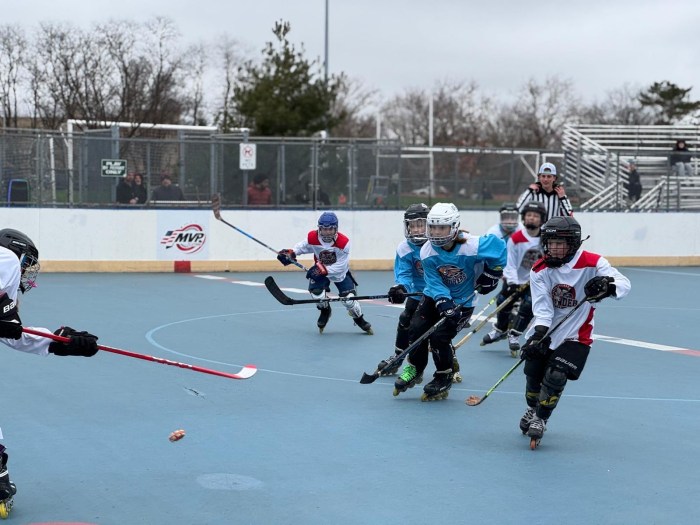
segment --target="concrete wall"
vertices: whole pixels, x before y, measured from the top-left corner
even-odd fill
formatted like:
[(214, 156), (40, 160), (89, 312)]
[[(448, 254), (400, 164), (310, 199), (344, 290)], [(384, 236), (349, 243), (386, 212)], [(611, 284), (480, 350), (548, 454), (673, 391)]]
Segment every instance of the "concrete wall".
[[(174, 271), (230, 271), (276, 270), (281, 268), (271, 251), (216, 219), (210, 210), (149, 210), (123, 209), (115, 210), (28, 208), (1, 208), (0, 225), (20, 230), (31, 237), (39, 249), (42, 271)], [(647, 214), (617, 213), (582, 213), (576, 214), (585, 235), (591, 235), (585, 243), (586, 249), (603, 254), (616, 265), (700, 265), (700, 215), (691, 213)], [(396, 245), (403, 239), (402, 211), (339, 211), (340, 230), (352, 239), (352, 267), (358, 269), (392, 269)], [(320, 211), (225, 211), (221, 213), (225, 220), (275, 249), (290, 248), (314, 228)], [(474, 234), (482, 234), (499, 219), (496, 211), (462, 211), (462, 227)]]

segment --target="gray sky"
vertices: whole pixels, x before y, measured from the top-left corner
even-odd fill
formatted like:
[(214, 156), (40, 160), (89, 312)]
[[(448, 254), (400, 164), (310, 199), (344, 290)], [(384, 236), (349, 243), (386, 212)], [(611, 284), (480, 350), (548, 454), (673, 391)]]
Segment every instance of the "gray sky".
[[(555, 76), (572, 81), (579, 95), (588, 100), (603, 97), (606, 91), (624, 86), (645, 87), (655, 81), (668, 80), (686, 88), (693, 86), (692, 96), (700, 99), (700, 2), (696, 0), (571, 0), (567, 2), (498, 0), (482, 1), (455, 0), (329, 0), (329, 64), (331, 73), (345, 72), (369, 88), (378, 89), (384, 98), (414, 87), (429, 88), (439, 80), (474, 80), (486, 92), (498, 96), (512, 95), (527, 79)], [(293, 43), (303, 42), (309, 58), (324, 56), (324, 0), (33, 0), (5, 2), (1, 23), (14, 23), (30, 29), (42, 21), (68, 21), (83, 27), (112, 18), (141, 21), (158, 14), (173, 19), (186, 42), (210, 41), (224, 33), (241, 42), (256, 58), (266, 42), (272, 39), (271, 29), (276, 19), (291, 21)]]

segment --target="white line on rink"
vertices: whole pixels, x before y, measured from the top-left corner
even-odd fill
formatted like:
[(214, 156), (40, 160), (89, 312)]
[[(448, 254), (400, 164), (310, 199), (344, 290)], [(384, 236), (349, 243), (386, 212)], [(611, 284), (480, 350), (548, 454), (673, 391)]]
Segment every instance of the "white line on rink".
[[(594, 339), (611, 343), (648, 349), (666, 352), (678, 353), (693, 356), (700, 357), (700, 351), (667, 345), (635, 340), (621, 338), (597, 334), (593, 336)], [(193, 274), (194, 277), (213, 280), (224, 280), (231, 283), (247, 286), (260, 287), (264, 287), (264, 283), (231, 279), (225, 277), (197, 274)], [(308, 294), (308, 290), (304, 289), (281, 287), (281, 290), (291, 293), (304, 294)], [(385, 304), (374, 301), (376, 304), (380, 304), (384, 306), (403, 309), (402, 305)], [(485, 316), (474, 317), (475, 320), (483, 320)]]

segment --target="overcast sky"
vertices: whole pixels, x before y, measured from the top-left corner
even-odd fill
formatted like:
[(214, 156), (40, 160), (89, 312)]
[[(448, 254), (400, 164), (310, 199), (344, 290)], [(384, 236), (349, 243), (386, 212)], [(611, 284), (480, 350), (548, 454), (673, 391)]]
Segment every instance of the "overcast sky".
[[(700, 0), (575, 0), (563, 1), (467, 0), (329, 0), (329, 65), (331, 73), (344, 72), (367, 87), (377, 89), (385, 99), (408, 88), (429, 88), (439, 80), (473, 80), (486, 92), (499, 96), (513, 94), (527, 79), (554, 76), (572, 81), (579, 95), (588, 100), (604, 97), (606, 91), (628, 85), (643, 88), (655, 81), (669, 80), (683, 87), (695, 87), (691, 95), (700, 99)], [(309, 58), (324, 57), (325, 0), (32, 0), (4, 2), (1, 23), (18, 24), (30, 30), (42, 21), (67, 21), (85, 28), (111, 18), (141, 21), (156, 15), (171, 17), (187, 42), (212, 42), (217, 35), (226, 34), (237, 40), (257, 58), (266, 42), (273, 38), (271, 29), (277, 19), (291, 21), (291, 40), (297, 44), (303, 42)]]

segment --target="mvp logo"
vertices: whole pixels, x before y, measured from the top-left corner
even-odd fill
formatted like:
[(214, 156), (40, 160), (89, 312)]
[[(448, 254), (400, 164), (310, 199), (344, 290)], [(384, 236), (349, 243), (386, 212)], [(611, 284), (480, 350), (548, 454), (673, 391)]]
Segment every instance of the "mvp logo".
[(161, 244), (165, 245), (165, 249), (169, 249), (175, 247), (182, 252), (191, 254), (197, 252), (202, 249), (206, 240), (206, 235), (200, 225), (196, 224), (189, 224), (178, 229), (166, 232), (161, 240)]

